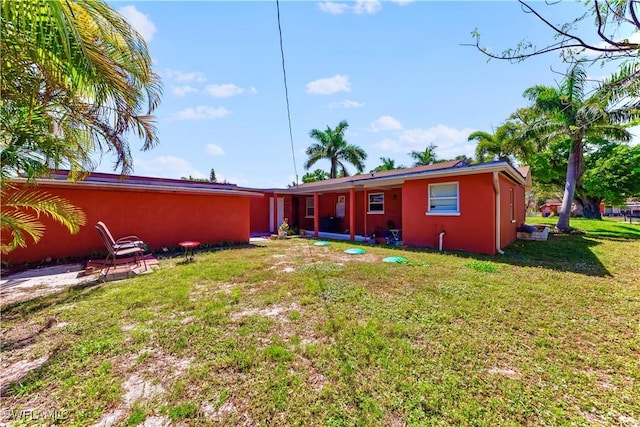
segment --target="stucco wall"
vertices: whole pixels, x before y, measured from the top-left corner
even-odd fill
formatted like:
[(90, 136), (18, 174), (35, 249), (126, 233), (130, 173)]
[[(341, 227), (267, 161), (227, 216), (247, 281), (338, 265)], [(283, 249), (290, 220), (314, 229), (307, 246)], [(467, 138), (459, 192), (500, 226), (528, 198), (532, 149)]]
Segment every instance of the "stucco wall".
[(250, 233), (261, 233), (269, 231), (269, 198), (266, 194), (264, 197), (259, 197), (251, 198), (250, 203)]
[[(500, 240), (502, 248), (516, 240), (517, 226), (525, 222), (525, 191), (523, 187), (514, 183), (502, 175), (500, 175), (500, 204), (501, 216), (500, 220), (501, 226)], [(512, 220), (510, 192), (513, 188), (514, 199), (513, 214), (514, 216)]]
[[(443, 250), (460, 250), (479, 253), (495, 254), (495, 195), (492, 181), (493, 177), (492, 173), (487, 173), (449, 178), (442, 178), (427, 180), (406, 181), (403, 185), (402, 207), (403, 211), (402, 227), (404, 243), (411, 246), (438, 248), (438, 239), (440, 231), (445, 231), (443, 242)], [(428, 183), (459, 182), (459, 192), (460, 215), (456, 216), (442, 215), (426, 215), (428, 200)]]
[(195, 240), (205, 243), (216, 243), (224, 241), (239, 242), (248, 242), (250, 227), (250, 196), (200, 194), (183, 194), (175, 192), (150, 192), (87, 188), (59, 188), (40, 185), (39, 189), (66, 198), (84, 211), (87, 217), (87, 223), (77, 234), (71, 235), (66, 228), (46, 218), (40, 218), (46, 225), (46, 233), (36, 245), (30, 239), (28, 248), (19, 248), (2, 258), (12, 263), (36, 262), (46, 258), (83, 257), (106, 250), (94, 226), (97, 221), (104, 221), (115, 238), (130, 234), (138, 235), (152, 249), (177, 246), (178, 242), (185, 240)]

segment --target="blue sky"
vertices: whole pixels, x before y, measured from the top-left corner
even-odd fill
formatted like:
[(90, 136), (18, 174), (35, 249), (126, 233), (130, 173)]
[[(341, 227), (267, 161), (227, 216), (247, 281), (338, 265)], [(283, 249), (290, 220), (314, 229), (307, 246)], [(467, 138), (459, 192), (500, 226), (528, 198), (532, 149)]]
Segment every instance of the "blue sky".
[[(552, 34), (535, 18), (522, 12), (518, 2), (486, 2), (372, 1), (338, 2), (281, 1), (280, 10), (291, 113), (295, 161), (300, 181), (304, 172), (305, 148), (311, 144), (309, 130), (336, 126), (344, 118), (349, 124), (346, 140), (367, 150), (366, 172), (380, 164), (380, 157), (390, 157), (400, 164), (411, 166), (410, 150), (422, 151), (433, 142), (439, 158), (452, 158), (459, 154), (473, 155), (475, 146), (466, 139), (475, 130), (492, 131), (518, 108), (528, 105), (521, 92), (536, 84), (553, 85), (563, 77), (555, 72), (567, 69), (553, 53), (516, 64), (489, 60), (473, 48), (461, 45), (472, 42), (471, 33), (477, 27), (482, 34), (482, 44), (497, 53), (526, 37), (539, 44), (552, 42)], [(275, 1), (231, 2), (211, 1), (111, 2), (146, 39), (157, 72), (162, 76), (164, 91), (161, 105), (156, 111), (160, 145), (147, 152), (137, 151), (142, 143), (130, 137), (136, 175), (176, 178), (186, 176), (207, 178), (212, 167), (219, 179), (250, 187), (285, 187), (296, 178), (287, 120)], [(571, 1), (550, 7), (536, 1), (535, 5), (558, 24), (573, 19), (585, 9)], [(111, 171), (113, 160), (105, 153), (98, 171)], [(607, 75), (601, 68), (592, 69), (593, 76)], [(313, 166), (328, 170), (328, 162), (320, 162)]]

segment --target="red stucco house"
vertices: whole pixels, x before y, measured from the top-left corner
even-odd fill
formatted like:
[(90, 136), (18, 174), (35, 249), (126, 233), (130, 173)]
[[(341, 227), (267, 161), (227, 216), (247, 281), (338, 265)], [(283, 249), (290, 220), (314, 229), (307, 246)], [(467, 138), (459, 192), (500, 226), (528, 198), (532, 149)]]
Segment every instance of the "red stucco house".
[[(137, 234), (154, 250), (176, 246), (181, 240), (196, 240), (203, 243), (248, 242), (252, 233), (274, 232), (285, 216), (291, 225), (316, 236), (323, 232), (340, 233), (351, 240), (392, 228), (405, 245), (488, 254), (495, 254), (515, 240), (517, 226), (525, 221), (525, 188), (531, 184), (528, 168), (515, 168), (506, 162), (493, 162), (466, 166), (458, 160), (426, 166), (365, 174), (305, 184), (285, 189), (252, 189), (223, 184), (131, 176), (124, 179), (114, 174), (91, 173), (84, 181), (68, 182), (64, 172), (56, 172), (48, 179), (39, 179), (36, 188), (67, 199), (83, 210), (87, 217), (87, 222), (77, 235), (70, 235), (66, 228), (47, 218), (41, 218), (47, 229), (39, 243), (15, 250), (2, 258), (11, 263), (38, 262), (48, 258), (84, 257), (105, 251), (94, 225), (98, 221), (104, 221), (115, 236)], [(15, 180), (18, 187), (28, 185), (22, 180)]]
[(259, 217), (264, 222), (254, 225), (268, 231), (274, 231), (285, 216), (291, 225), (311, 232), (317, 236), (319, 232), (346, 233), (352, 241), (358, 236), (370, 236), (375, 230), (399, 229), (404, 245), (489, 254), (496, 254), (516, 239), (516, 227), (525, 222), (525, 188), (532, 185), (528, 167), (516, 168), (504, 161), (467, 165), (459, 161), (451, 161), (426, 166), (365, 174), (304, 184), (292, 188), (264, 190), (270, 201), (252, 201), (252, 217)]
[[(66, 228), (46, 217), (39, 218), (46, 225), (46, 232), (37, 244), (30, 242), (26, 248), (19, 248), (3, 256), (4, 260), (14, 264), (29, 262), (38, 262), (47, 258), (84, 257), (103, 252), (105, 248), (94, 226), (99, 220), (105, 222), (115, 237), (133, 234), (140, 236), (151, 249), (156, 250), (166, 247), (174, 247), (182, 240), (197, 240), (203, 243), (226, 242), (248, 242), (250, 234), (250, 199), (264, 197), (262, 193), (240, 188), (234, 185), (203, 182), (131, 176), (125, 179), (115, 174), (92, 173), (85, 180), (74, 182), (67, 181), (67, 172), (53, 173), (49, 179), (38, 179), (36, 189), (64, 198), (82, 209), (87, 219), (86, 224), (76, 235), (70, 235)], [(22, 180), (16, 180), (15, 184), (18, 188), (28, 185)]]

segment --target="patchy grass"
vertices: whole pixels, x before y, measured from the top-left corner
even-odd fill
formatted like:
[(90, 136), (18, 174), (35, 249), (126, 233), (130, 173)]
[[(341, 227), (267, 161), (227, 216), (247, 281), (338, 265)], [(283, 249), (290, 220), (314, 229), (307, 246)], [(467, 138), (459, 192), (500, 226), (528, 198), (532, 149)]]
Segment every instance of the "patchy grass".
[[(640, 401), (638, 397), (640, 348), (638, 322), (640, 315), (640, 226), (604, 221), (571, 220), (585, 235), (551, 235), (547, 242), (517, 241), (502, 256), (488, 257), (456, 253), (420, 252), (366, 245), (366, 255), (347, 255), (342, 252), (355, 244), (335, 242), (321, 248), (304, 239), (276, 240), (252, 247), (197, 254), (195, 263), (176, 265), (164, 259), (160, 272), (120, 282), (73, 290), (3, 309), (2, 329), (3, 368), (40, 358), (45, 361), (3, 392), (2, 413), (22, 425), (39, 423), (15, 419), (21, 410), (64, 414), (64, 425), (87, 425), (108, 419), (119, 425), (135, 425), (142, 422), (229, 425), (589, 425), (632, 425), (640, 423)], [(381, 262), (388, 255), (408, 258), (408, 265)]]

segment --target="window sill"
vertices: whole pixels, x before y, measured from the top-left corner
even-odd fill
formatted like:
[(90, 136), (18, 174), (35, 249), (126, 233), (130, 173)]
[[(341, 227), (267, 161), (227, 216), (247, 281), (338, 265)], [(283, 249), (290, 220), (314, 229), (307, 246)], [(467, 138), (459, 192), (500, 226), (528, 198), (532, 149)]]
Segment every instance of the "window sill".
[(428, 216), (459, 216), (461, 215), (460, 212), (426, 212), (425, 215)]
[(368, 211), (367, 214), (374, 214), (372, 215), (380, 214), (384, 214), (384, 211)]
[(306, 219), (312, 219), (315, 217), (313, 216), (305, 216)]
[(516, 223), (516, 220), (511, 220), (511, 223)]

